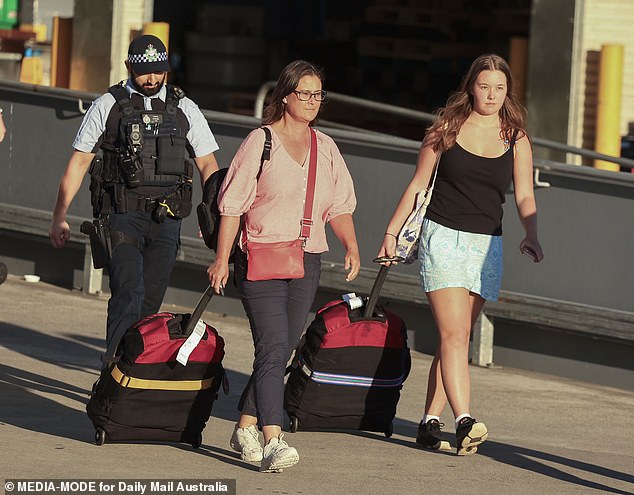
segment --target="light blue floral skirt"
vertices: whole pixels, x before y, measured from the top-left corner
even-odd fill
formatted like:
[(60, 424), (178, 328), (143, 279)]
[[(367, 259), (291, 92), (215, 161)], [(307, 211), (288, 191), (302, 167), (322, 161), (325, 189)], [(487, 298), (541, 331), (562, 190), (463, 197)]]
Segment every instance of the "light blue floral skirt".
[(421, 280), (424, 291), (429, 292), (450, 287), (463, 287), (470, 291), (478, 294), (486, 300), (497, 301), (500, 288), (503, 269), (503, 258), (502, 237), (459, 231), (441, 225), (425, 218), (423, 223), (420, 241), (419, 255)]

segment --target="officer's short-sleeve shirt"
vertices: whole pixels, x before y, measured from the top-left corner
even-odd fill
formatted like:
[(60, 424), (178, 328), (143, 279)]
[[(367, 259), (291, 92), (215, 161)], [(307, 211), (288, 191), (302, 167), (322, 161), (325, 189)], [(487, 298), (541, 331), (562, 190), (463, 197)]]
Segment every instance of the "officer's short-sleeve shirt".
[[(110, 93), (106, 93), (95, 100), (86, 113), (73, 143), (73, 148), (79, 151), (93, 153), (97, 151), (96, 147), (106, 128), (106, 124), (109, 114), (116, 102), (114, 97)], [(178, 106), (183, 112), (189, 123), (189, 128), (186, 137), (194, 152), (194, 157), (201, 157), (220, 149), (206, 120), (198, 106), (191, 99), (184, 97), (179, 100)], [(165, 102), (168, 90), (164, 84), (156, 95), (149, 97), (143, 95), (134, 88), (129, 79), (125, 86), (130, 94), (135, 93), (143, 96), (144, 108), (152, 111), (151, 98), (159, 98)]]

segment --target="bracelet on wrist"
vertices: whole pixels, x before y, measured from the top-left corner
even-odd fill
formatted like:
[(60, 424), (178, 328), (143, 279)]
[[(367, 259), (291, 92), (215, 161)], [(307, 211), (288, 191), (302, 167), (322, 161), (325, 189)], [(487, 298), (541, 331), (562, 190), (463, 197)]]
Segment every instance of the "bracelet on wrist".
[(385, 232), (385, 235), (388, 235), (394, 237), (396, 239), (398, 239), (398, 236), (394, 234), (389, 232)]

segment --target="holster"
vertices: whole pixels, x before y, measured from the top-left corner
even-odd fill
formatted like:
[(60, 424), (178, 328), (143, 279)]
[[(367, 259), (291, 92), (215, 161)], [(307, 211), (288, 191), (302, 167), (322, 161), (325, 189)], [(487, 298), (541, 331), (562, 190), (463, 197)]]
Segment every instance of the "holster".
[(103, 268), (107, 266), (112, 254), (111, 236), (110, 235), (107, 219), (103, 218), (98, 218), (92, 221), (84, 221), (80, 228), (81, 232), (89, 236), (93, 261), (93, 265), (95, 269)]

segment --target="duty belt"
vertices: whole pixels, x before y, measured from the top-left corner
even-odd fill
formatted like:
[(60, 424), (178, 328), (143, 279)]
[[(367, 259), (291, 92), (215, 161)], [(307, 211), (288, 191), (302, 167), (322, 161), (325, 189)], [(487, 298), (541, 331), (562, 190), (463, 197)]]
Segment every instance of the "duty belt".
[(183, 210), (183, 201), (176, 192), (160, 197), (156, 198), (133, 196), (128, 196), (126, 200), (127, 202), (127, 211), (142, 211), (150, 213), (154, 221), (160, 224), (167, 218), (181, 219), (189, 214), (189, 211)]
[(127, 197), (127, 207), (128, 211), (135, 210), (146, 211), (152, 211), (156, 204), (157, 198), (145, 197), (141, 196), (129, 195)]

